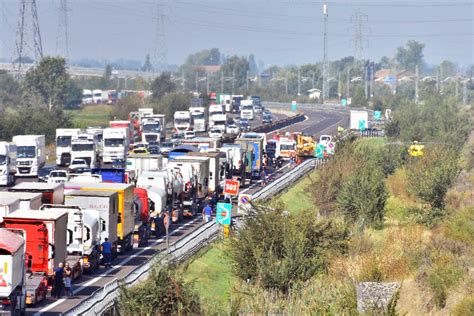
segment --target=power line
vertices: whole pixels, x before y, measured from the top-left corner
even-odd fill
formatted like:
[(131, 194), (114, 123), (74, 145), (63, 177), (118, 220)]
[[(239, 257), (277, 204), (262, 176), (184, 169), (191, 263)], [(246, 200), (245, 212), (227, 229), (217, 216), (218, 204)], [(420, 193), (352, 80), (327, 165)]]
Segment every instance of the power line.
[(368, 22), (368, 15), (364, 14), (359, 10), (355, 14), (351, 16), (351, 23), (353, 24), (353, 28), (354, 34), (353, 32), (354, 53), (354, 57), (359, 60), (362, 59), (364, 47), (364, 39), (365, 33), (369, 30), (364, 24)]
[(165, 19), (165, 11), (166, 5), (165, 0), (156, 0), (156, 7), (157, 11), (156, 16), (155, 42), (155, 51), (154, 49), (155, 57), (155, 70), (164, 70), (167, 64), (166, 40)]
[(69, 63), (69, 52), (68, 19), (68, 14), (69, 8), (68, 10), (67, 0), (60, 0), (60, 3), (58, 13), (58, 25), (56, 43), (56, 54), (65, 58), (66, 63)]
[[(21, 74), (21, 70), (24, 57), (34, 57), (35, 61), (37, 61), (43, 57), (42, 43), (37, 12), (36, 0), (21, 0), (20, 7), (20, 14), (18, 22), (13, 63), (13, 68), (18, 78)], [(30, 48), (29, 52), (24, 49), (26, 48)], [(27, 53), (33, 54), (33, 56), (28, 56)]]
[[(390, 7), (413, 8), (440, 7), (451, 7), (474, 6), (473, 2), (454, 2), (450, 1), (425, 3), (419, 3), (405, 2), (391, 3), (369, 2), (360, 2), (353, 1), (349, 2), (325, 2), (332, 6), (349, 7)], [(299, 4), (308, 5), (320, 5), (326, 3), (319, 1), (292, 1), (287, 3), (291, 5)]]

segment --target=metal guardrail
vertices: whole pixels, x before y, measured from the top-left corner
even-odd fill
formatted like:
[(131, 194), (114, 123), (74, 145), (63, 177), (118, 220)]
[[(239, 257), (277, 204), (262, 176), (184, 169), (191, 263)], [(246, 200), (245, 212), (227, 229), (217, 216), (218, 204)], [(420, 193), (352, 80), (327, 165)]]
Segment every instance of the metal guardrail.
[(114, 304), (119, 294), (119, 290), (120, 286), (131, 286), (147, 278), (153, 266), (157, 264), (166, 264), (171, 261), (180, 261), (185, 260), (207, 245), (218, 236), (219, 226), (214, 222), (210, 222), (203, 225), (193, 232), (170, 246), (168, 256), (162, 252), (155, 255), (146, 262), (135, 269), (122, 279), (116, 279), (107, 284), (102, 288), (97, 290), (88, 298), (72, 309), (63, 314), (65, 315), (99, 315), (103, 313)]

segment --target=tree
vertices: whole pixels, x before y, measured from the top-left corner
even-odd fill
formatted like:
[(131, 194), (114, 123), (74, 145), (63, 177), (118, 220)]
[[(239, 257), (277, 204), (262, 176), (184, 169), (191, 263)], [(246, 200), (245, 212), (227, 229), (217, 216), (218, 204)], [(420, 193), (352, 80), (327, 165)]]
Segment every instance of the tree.
[(19, 101), (20, 88), (18, 82), (5, 70), (0, 70), (0, 109), (9, 106), (18, 105)]
[(145, 72), (151, 72), (153, 71), (153, 67), (151, 63), (150, 56), (151, 55), (147, 54), (145, 60), (145, 62), (142, 68), (142, 71)]
[(398, 47), (396, 55), (396, 59), (400, 66), (407, 70), (411, 71), (415, 71), (417, 64), (419, 67), (423, 65), (423, 50), (426, 45), (413, 40), (407, 42), (406, 47)]
[(324, 272), (333, 255), (343, 253), (347, 250), (348, 232), (340, 223), (330, 220), (317, 220), (315, 212), (307, 211), (303, 217), (289, 214), (284, 216), (280, 205), (273, 209), (261, 206), (254, 206), (251, 214), (244, 219), (244, 224), (237, 235), (231, 242), (230, 254), (236, 263), (234, 267), (235, 274), (243, 280), (249, 279), (267, 289), (278, 290), (286, 294), (294, 285), (308, 280), (316, 274)]
[(176, 84), (172, 81), (171, 77), (171, 73), (167, 72), (162, 72), (159, 76), (155, 78), (151, 85), (152, 97), (153, 100), (158, 101), (164, 96), (167, 94), (176, 90)]
[(245, 57), (237, 56), (235, 55), (227, 58), (226, 63), (222, 65), (221, 70), (227, 76), (232, 76), (234, 73), (234, 92), (241, 91), (246, 87), (247, 73), (249, 69), (249, 64)]
[(255, 58), (254, 54), (250, 54), (248, 59), (249, 67), (249, 71), (253, 74), (254, 74), (258, 73), (258, 69)]
[(447, 77), (452, 77), (456, 75), (457, 73), (457, 68), (456, 64), (452, 62), (447, 60), (443, 60), (439, 66), (440, 74), (442, 75), (442, 79), (446, 78)]
[(390, 60), (387, 56), (383, 56), (380, 60), (378, 64), (379, 67), (378, 68), (382, 69), (382, 68), (384, 69), (391, 68), (391, 64)]
[(102, 89), (107, 89), (110, 85), (110, 80), (111, 82), (113, 68), (112, 65), (108, 64), (107, 64), (104, 70), (104, 73), (100, 81), (100, 85)]
[(384, 176), (380, 169), (373, 163), (368, 161), (344, 182), (337, 197), (337, 206), (339, 210), (344, 216), (347, 222), (352, 223), (357, 223), (362, 224), (362, 227), (366, 225), (379, 225), (383, 223), (384, 219), (384, 215), (385, 203), (388, 196), (384, 182)]
[(362, 85), (358, 85), (355, 87), (355, 91), (352, 98), (352, 105), (361, 107), (366, 106), (368, 105), (368, 101), (365, 95), (364, 87)]
[(43, 57), (38, 66), (34, 67), (27, 72), (24, 81), (25, 93), (30, 95), (37, 95), (41, 97), (44, 103), (46, 103), (50, 112), (55, 108), (63, 108), (67, 101), (68, 89), (68, 82), (70, 78), (66, 71), (66, 67), (65, 59), (58, 57)]
[(189, 109), (189, 103), (192, 96), (193, 95), (189, 93), (174, 92), (167, 94), (161, 98), (159, 102), (153, 105), (154, 112), (157, 113), (165, 114), (168, 120), (172, 120), (175, 112), (178, 111), (185, 111)]
[(190, 285), (183, 280), (182, 274), (173, 267), (163, 267), (158, 264), (157, 267), (153, 268), (147, 281), (134, 287), (130, 288), (124, 286), (120, 288), (120, 297), (118, 301), (119, 305), (120, 314), (125, 315), (200, 315), (200, 306), (199, 295), (194, 291)]

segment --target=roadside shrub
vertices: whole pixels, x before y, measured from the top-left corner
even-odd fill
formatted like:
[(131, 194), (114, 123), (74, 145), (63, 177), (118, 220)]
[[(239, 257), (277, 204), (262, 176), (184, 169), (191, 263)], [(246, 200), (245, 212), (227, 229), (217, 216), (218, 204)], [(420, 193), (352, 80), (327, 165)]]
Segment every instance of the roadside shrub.
[(251, 215), (246, 217), (244, 227), (239, 230), (239, 234), (231, 241), (230, 254), (235, 262), (234, 271), (237, 276), (244, 280), (250, 280), (261, 285), (265, 289), (274, 289), (286, 294), (296, 283), (305, 281), (326, 270), (329, 261), (333, 256), (345, 253), (347, 249), (348, 231), (339, 223), (333, 220), (317, 220), (315, 212), (306, 212), (304, 216), (282, 215), (282, 209), (269, 209), (257, 207)]
[(362, 167), (357, 169), (354, 174), (347, 179), (343, 184), (337, 196), (336, 202), (338, 209), (344, 216), (347, 222), (352, 223), (357, 223), (362, 227), (369, 225), (377, 226), (382, 224), (384, 220), (384, 213), (385, 203), (388, 195), (385, 188), (384, 177), (383, 173), (373, 163), (367, 162)]
[(198, 295), (194, 291), (189, 284), (185, 283), (174, 267), (167, 267), (157, 266), (151, 272), (149, 279), (145, 282), (129, 289), (123, 285), (120, 289), (120, 294), (118, 302), (121, 315), (147, 315), (194, 314), (200, 313), (200, 303)]
[(474, 315), (474, 295), (469, 295), (461, 300), (453, 309), (451, 313), (455, 316), (457, 316)]
[(451, 215), (448, 219), (446, 223), (446, 228), (445, 232), (447, 237), (461, 242), (466, 243), (471, 246), (474, 246), (474, 208), (470, 208), (457, 211)]

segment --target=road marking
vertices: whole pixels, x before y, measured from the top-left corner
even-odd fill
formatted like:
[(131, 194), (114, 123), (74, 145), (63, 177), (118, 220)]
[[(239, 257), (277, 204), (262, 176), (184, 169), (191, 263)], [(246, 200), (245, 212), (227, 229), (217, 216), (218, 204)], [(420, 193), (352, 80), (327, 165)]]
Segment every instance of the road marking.
[[(152, 245), (143, 248), (139, 251), (131, 256), (130, 256), (123, 260), (117, 265), (112, 266), (109, 270), (90, 280), (84, 284), (74, 290), (73, 293), (74, 294), (78, 293), (84, 289), (95, 283), (112, 272), (122, 267), (130, 261), (140, 255), (144, 252), (151, 249), (155, 246), (161, 242), (165, 241), (165, 238), (161, 238), (155, 241), (154, 241)], [(63, 298), (56, 301), (48, 305), (39, 311), (33, 314), (33, 316), (38, 316), (57, 306), (67, 300)], [(169, 232), (169, 236), (173, 236), (174, 234), (191, 225), (201, 218), (198, 217), (191, 221), (182, 225), (175, 230), (170, 233)]]

